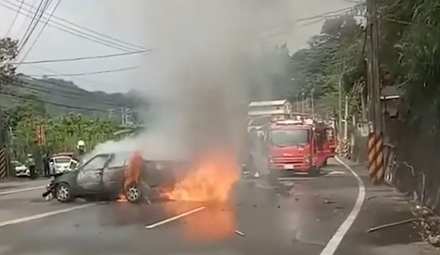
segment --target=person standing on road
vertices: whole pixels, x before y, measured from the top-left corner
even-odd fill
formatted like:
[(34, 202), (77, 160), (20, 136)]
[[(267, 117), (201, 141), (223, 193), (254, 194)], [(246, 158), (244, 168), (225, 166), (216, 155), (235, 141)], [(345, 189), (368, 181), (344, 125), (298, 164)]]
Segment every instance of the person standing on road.
[(80, 140), (77, 144), (77, 147), (73, 156), (74, 157), (72, 158), (80, 163), (82, 163), (82, 160), (85, 153), (85, 145), (84, 141)]
[(31, 179), (35, 179), (36, 178), (36, 174), (35, 170), (36, 164), (32, 154), (28, 154), (25, 163), (28, 168), (30, 173), (30, 177)]
[(49, 164), (50, 157), (49, 153), (46, 153), (43, 158), (43, 163), (44, 175), (45, 177), (49, 177), (51, 173), (50, 172), (50, 162)]
[(252, 137), (252, 147), (250, 150), (252, 159), (255, 167), (259, 175), (258, 187), (262, 188), (271, 189), (278, 189), (279, 187), (278, 179), (274, 172), (270, 171), (268, 167), (268, 155), (266, 147), (266, 142), (264, 138), (264, 134), (258, 131), (257, 132), (253, 132)]

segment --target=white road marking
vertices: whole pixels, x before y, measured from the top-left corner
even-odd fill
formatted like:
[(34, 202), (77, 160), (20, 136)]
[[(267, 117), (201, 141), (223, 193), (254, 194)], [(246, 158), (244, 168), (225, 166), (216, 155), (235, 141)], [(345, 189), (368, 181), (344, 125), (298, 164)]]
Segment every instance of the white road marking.
[(64, 209), (57, 210), (44, 213), (37, 214), (25, 217), (7, 221), (0, 222), (0, 228), (6, 226), (13, 225), (25, 222), (39, 219), (51, 216), (69, 212), (93, 206), (96, 204), (84, 204), (86, 205), (81, 205), (68, 208)]
[(343, 175), (347, 173), (343, 171), (342, 171), (331, 171), (326, 174), (328, 175)]
[(176, 220), (184, 217), (202, 210), (207, 209), (204, 207), (201, 207), (194, 209), (190, 211), (183, 213), (167, 219), (160, 221), (150, 225), (145, 226), (146, 229), (151, 229), (165, 224)]
[(366, 191), (365, 186), (362, 180), (356, 172), (349, 166), (342, 161), (337, 157), (334, 158), (348, 170), (351, 172), (358, 182), (358, 195), (354, 206), (352, 210), (348, 216), (345, 220), (337, 230), (332, 237), (320, 254), (321, 255), (333, 255), (336, 251), (343, 239), (352, 225), (359, 213), (362, 207), (363, 203), (365, 199)]
[(302, 180), (308, 180), (313, 178), (309, 177), (279, 177), (278, 180), (281, 181), (287, 181)]
[(0, 192), (0, 195), (7, 195), (17, 193), (28, 191), (40, 189), (47, 187), (44, 185), (41, 186), (38, 186), (26, 188), (18, 189), (14, 189), (6, 191)]

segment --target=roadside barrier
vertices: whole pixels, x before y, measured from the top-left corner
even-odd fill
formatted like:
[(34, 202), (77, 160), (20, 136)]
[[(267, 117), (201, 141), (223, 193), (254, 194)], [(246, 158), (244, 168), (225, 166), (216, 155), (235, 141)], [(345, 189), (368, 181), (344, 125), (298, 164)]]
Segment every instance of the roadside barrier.
[(0, 180), (3, 179), (5, 179), (7, 176), (7, 165), (6, 149), (4, 148), (3, 147), (0, 151)]
[(368, 169), (370, 178), (374, 184), (378, 184), (383, 182), (385, 173), (384, 160), (384, 152), (383, 139), (383, 135), (381, 134), (370, 133), (368, 139)]
[(346, 139), (340, 139), (339, 145), (337, 149), (338, 149), (337, 152), (341, 157), (349, 158), (350, 154), (350, 145), (348, 140)]

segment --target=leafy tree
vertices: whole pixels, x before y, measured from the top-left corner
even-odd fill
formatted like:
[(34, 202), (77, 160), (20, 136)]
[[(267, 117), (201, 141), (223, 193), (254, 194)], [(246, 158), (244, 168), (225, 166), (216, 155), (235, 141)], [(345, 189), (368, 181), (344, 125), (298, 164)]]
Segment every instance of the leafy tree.
[(0, 38), (0, 85), (7, 85), (11, 84), (15, 79), (15, 67), (9, 62), (15, 59), (18, 53), (18, 40), (13, 40), (8, 37), (6, 38)]
[[(362, 26), (355, 18), (356, 12), (352, 12), (325, 20), (320, 34), (312, 37), (309, 41), (309, 47), (296, 52), (292, 56), (292, 74), (294, 82), (292, 90), (302, 88), (301, 90), (307, 94), (313, 93), (317, 96), (323, 98), (328, 98), (327, 103), (333, 104), (334, 108), (337, 104), (337, 97), (342, 93), (352, 94), (357, 91), (357, 84), (362, 83), (365, 72), (363, 54), (363, 44), (364, 32)], [(342, 91), (338, 88), (342, 85)]]
[[(13, 61), (17, 55), (18, 51), (18, 41), (13, 40), (10, 38), (0, 38), (0, 93), (6, 89), (5, 86), (6, 85), (12, 84), (16, 77), (15, 72), (15, 67), (9, 63), (12, 59)], [(2, 131), (6, 126), (5, 119), (3, 115), (3, 111), (0, 104), (0, 148), (4, 147), (4, 144), (7, 139), (6, 132)], [(2, 94), (0, 94), (0, 97), (2, 97)]]

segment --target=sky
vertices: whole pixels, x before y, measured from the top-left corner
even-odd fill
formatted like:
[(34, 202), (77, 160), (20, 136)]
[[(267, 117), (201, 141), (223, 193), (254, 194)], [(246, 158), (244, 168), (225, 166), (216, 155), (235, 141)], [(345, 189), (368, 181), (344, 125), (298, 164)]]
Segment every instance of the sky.
[[(149, 21), (148, 16), (155, 14), (148, 11), (148, 3), (156, 0), (126, 0), (108, 0), (104, 1), (92, 0), (61, 0), (52, 17), (46, 26), (43, 18), (26, 44), (18, 59), (22, 60), (25, 55), (25, 61), (35, 61), (53, 59), (72, 58), (123, 53), (124, 51), (110, 46), (115, 46), (114, 42), (109, 45), (107, 37), (102, 45), (102, 37), (98, 38), (99, 43), (84, 39), (84, 33), (91, 34), (87, 29), (133, 45), (140, 46), (136, 49), (153, 50), (161, 46), (155, 40), (155, 33), (145, 32), (152, 31), (158, 27), (154, 20)], [(21, 64), (18, 71), (30, 75), (59, 75), (56, 77), (72, 81), (82, 88), (90, 91), (125, 92), (138, 87), (149, 79), (145, 74), (154, 62), (150, 52), (135, 54), (110, 58), (67, 62), (32, 64)], [(307, 18), (353, 6), (348, 0), (287, 0), (291, 2), (290, 9), (291, 16), (283, 33), (289, 33), (284, 39), (291, 53), (307, 46), (307, 40), (312, 36), (319, 33), (322, 22), (316, 19), (300, 22), (296, 20)], [(26, 17), (29, 13), (30, 6), (38, 7), (39, 0), (25, 0), (19, 15), (15, 19), (21, 0), (0, 0), (0, 36), (9, 36), (15, 39), (21, 39), (31, 19)], [(54, 0), (43, 17), (48, 17), (53, 10), (58, 0)], [(168, 15), (177, 15), (180, 7), (166, 9)], [(77, 76), (63, 76), (63, 74), (76, 74), (93, 73), (102, 71), (106, 73)], [(276, 36), (277, 25), (267, 33), (267, 37)], [(110, 70), (127, 69), (130, 70), (110, 72)], [(71, 34), (73, 28), (78, 35)], [(166, 17), (161, 20), (166, 22)], [(43, 32), (38, 36), (43, 27)]]

